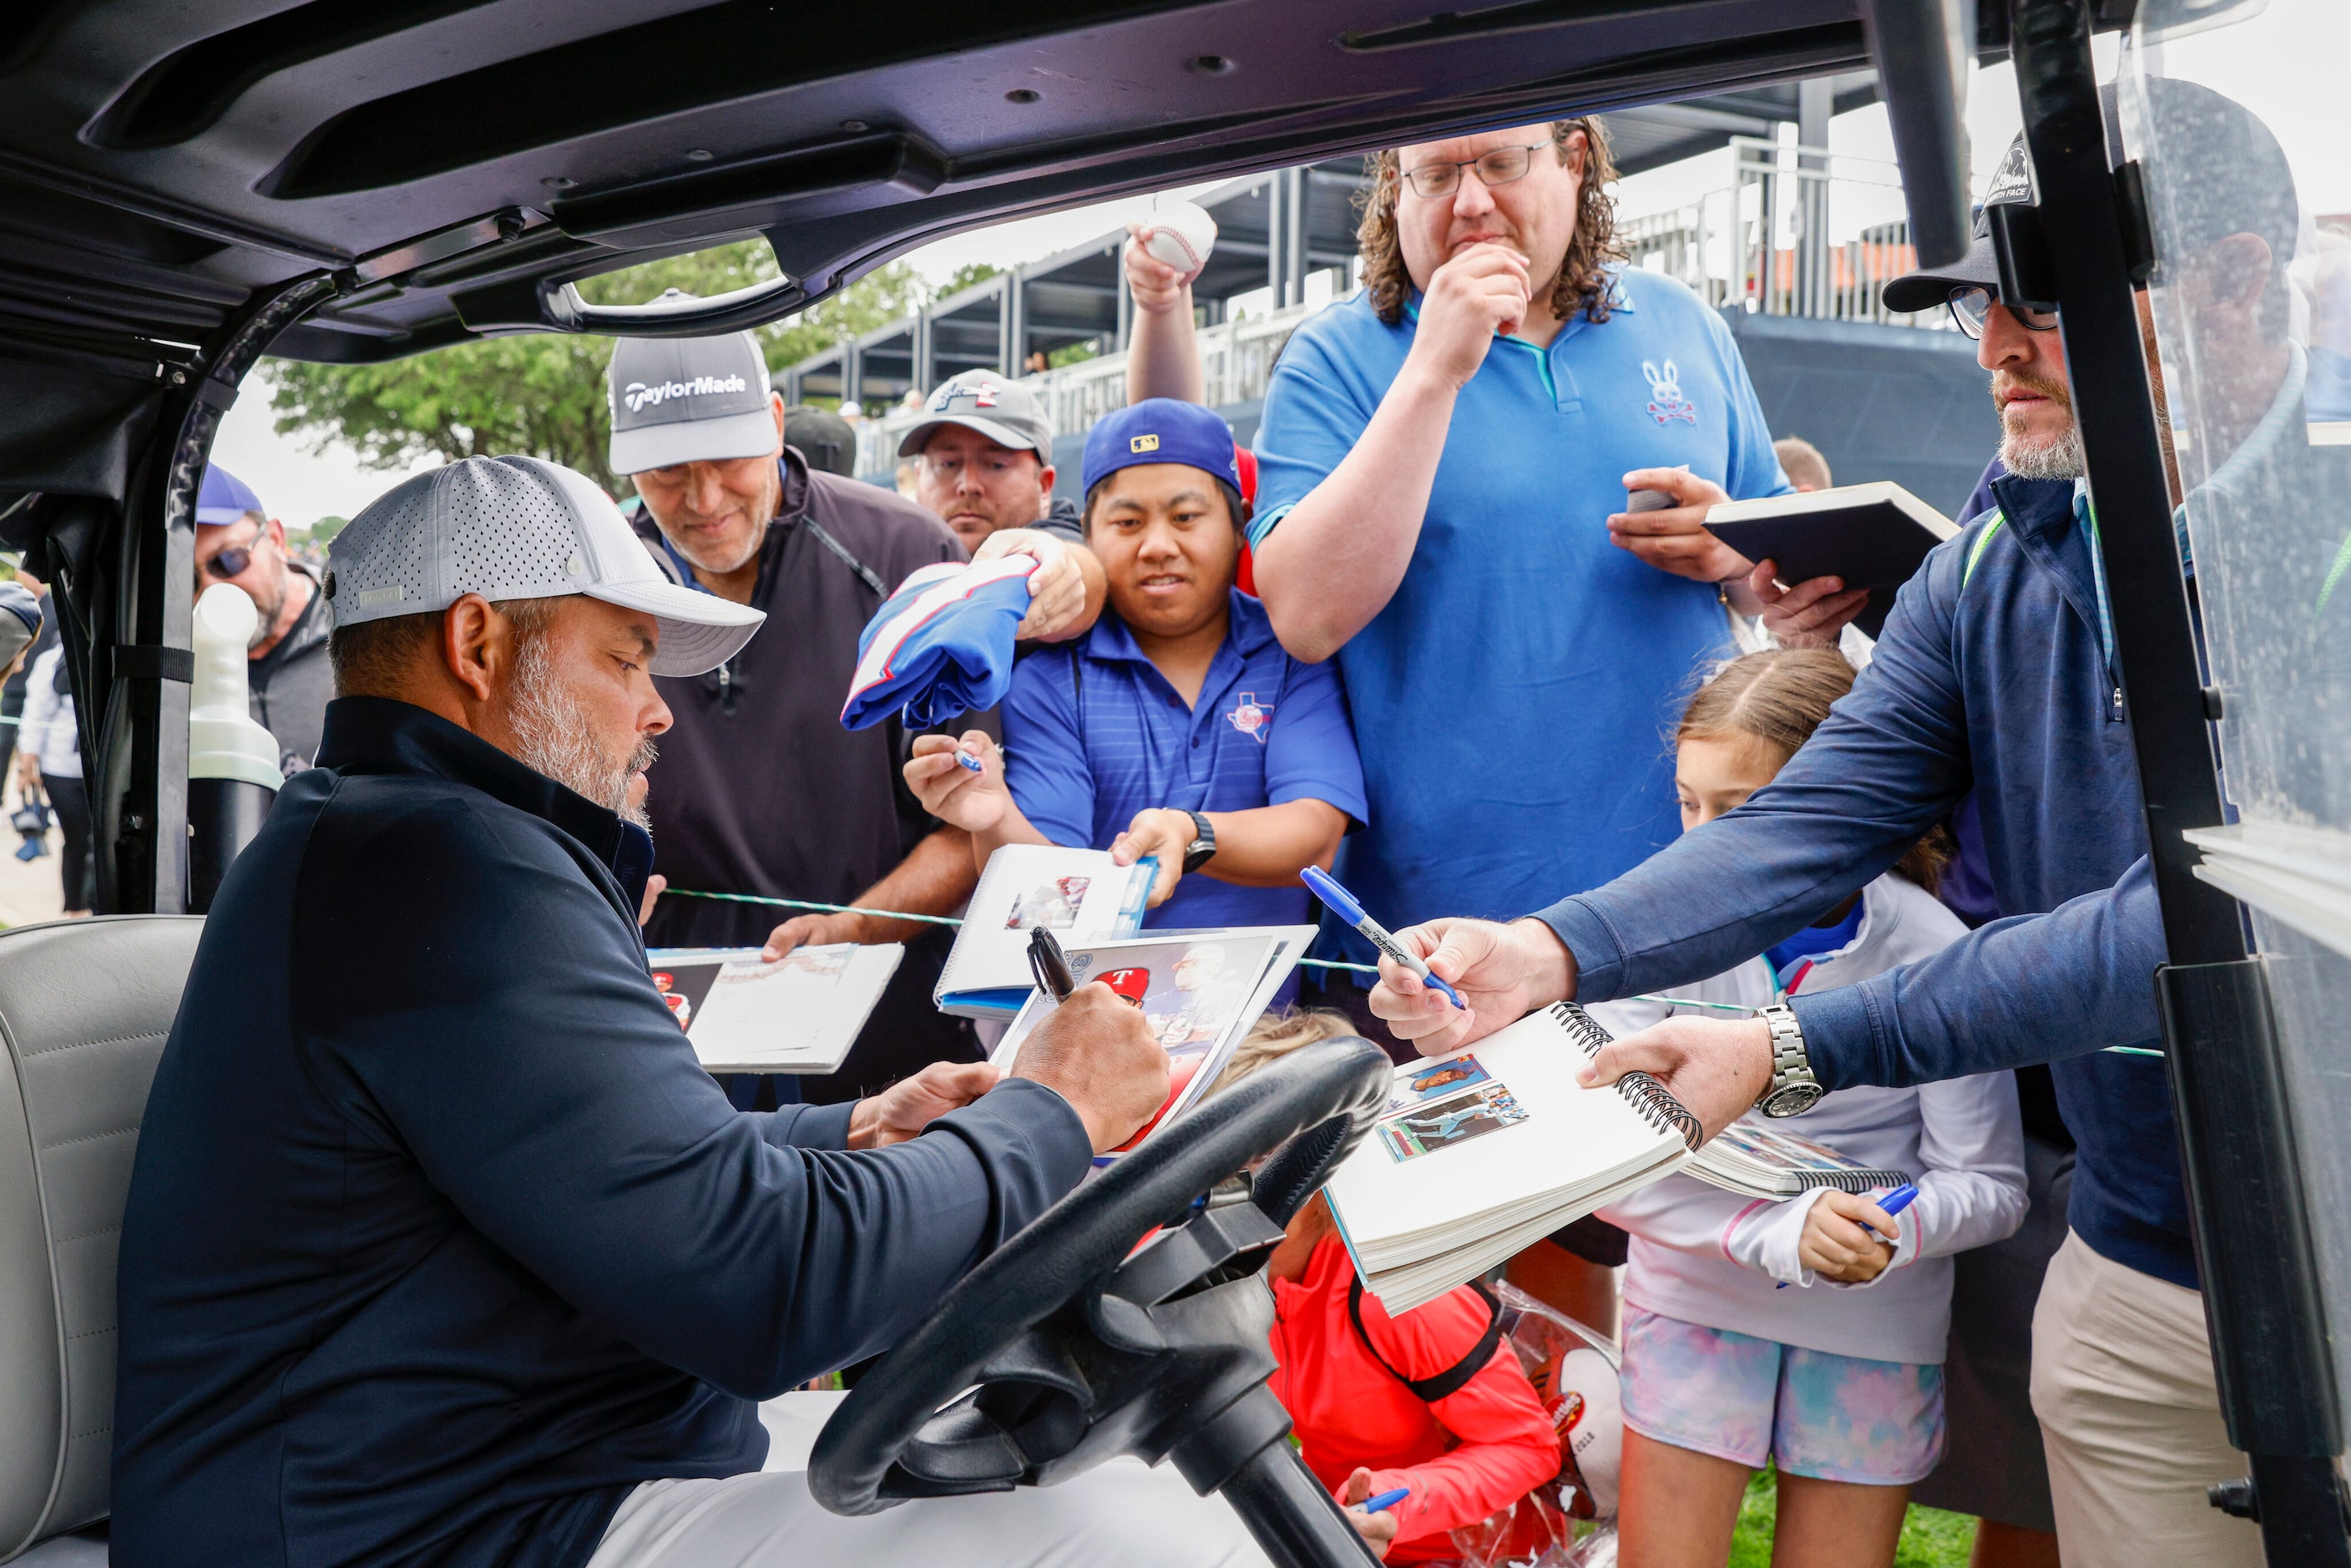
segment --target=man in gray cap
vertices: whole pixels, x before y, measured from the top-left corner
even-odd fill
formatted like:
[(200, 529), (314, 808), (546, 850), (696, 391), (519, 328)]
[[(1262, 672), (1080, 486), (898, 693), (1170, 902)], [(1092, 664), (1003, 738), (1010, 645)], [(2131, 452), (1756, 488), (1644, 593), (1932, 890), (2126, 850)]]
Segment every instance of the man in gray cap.
[(741, 1114), (704, 1074), (649, 974), (634, 914), (653, 851), (629, 799), (670, 717), (655, 680), (692, 677), (737, 653), (763, 619), (758, 612), (668, 580), (593, 484), (552, 463), (472, 458), (395, 486), (336, 538), (329, 577), (336, 689), (316, 768), (290, 780), (215, 900), (149, 1100), (121, 1230), (113, 1553), (120, 1563), (223, 1563), (426, 1561), (465, 1568), (940, 1560), (909, 1543), (960, 1531), (969, 1564), (1021, 1561), (1050, 1542), (1138, 1535), (1139, 1561), (1207, 1567), (1238, 1547), (1238, 1520), (1167, 1473), (1092, 1476), (1009, 1511), (985, 1499), (913, 1506), (889, 1520), (836, 1520), (814, 1507), (800, 1474), (761, 1474), (768, 1443), (755, 1402), (888, 1347), (976, 1262), (1068, 1191), (1163, 1102), (1168, 1065), (1142, 1017), (1099, 984), (1078, 990), (1000, 1075), (986, 1062), (934, 1067), (860, 1104)]
[[(966, 835), (928, 817), (900, 778), (911, 741), (897, 720), (852, 734), (838, 720), (855, 665), (859, 633), (887, 594), (917, 568), (967, 555), (938, 518), (888, 489), (815, 469), (784, 438), (785, 404), (769, 388), (762, 352), (749, 332), (709, 339), (620, 340), (609, 366), (612, 470), (632, 475), (644, 505), (636, 530), (675, 581), (768, 613), (775, 625), (714, 671), (660, 683), (675, 721), (653, 775), (649, 809), (668, 888), (649, 917), (648, 938), (659, 946), (761, 946), (778, 956), (801, 944), (906, 942), (909, 951), (839, 1072), (808, 1080), (739, 1075), (728, 1086), (745, 1110), (775, 1092), (820, 1103), (856, 1098), (940, 1060), (976, 1060), (979, 1050), (964, 1022), (937, 1013), (930, 996), (953, 934), (943, 926), (866, 915), (782, 909), (684, 894), (746, 895), (949, 916), (968, 898), (976, 881)], [(1030, 529), (988, 538), (982, 554), (1029, 553), (1043, 562), (1023, 636), (1059, 639), (1087, 630), (1099, 610), (1101, 589), (1088, 590), (1084, 550)]]
[(925, 418), (904, 433), (897, 455), (918, 460), (916, 498), (940, 517), (976, 553), (992, 538), (1007, 530), (1041, 529), (1065, 538), (1078, 551), (1091, 587), (1103, 580), (1084, 544), (1077, 503), (1053, 495), (1052, 429), (1045, 412), (1030, 390), (987, 369), (962, 371), (935, 389), (925, 403)]

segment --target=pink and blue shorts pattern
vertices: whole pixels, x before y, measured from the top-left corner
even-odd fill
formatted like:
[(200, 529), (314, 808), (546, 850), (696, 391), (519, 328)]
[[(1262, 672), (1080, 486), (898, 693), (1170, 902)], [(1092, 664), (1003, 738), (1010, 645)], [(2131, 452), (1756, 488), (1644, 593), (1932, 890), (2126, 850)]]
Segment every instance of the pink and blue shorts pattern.
[(1782, 1472), (1828, 1480), (1873, 1485), (1908, 1485), (1925, 1477), (1940, 1458), (1944, 1436), (1944, 1395), (1941, 1367), (1843, 1356), (1687, 1322), (1628, 1307), (1624, 1330), (1623, 1405), (1625, 1425), (1654, 1440), (1760, 1469), (1770, 1457)]

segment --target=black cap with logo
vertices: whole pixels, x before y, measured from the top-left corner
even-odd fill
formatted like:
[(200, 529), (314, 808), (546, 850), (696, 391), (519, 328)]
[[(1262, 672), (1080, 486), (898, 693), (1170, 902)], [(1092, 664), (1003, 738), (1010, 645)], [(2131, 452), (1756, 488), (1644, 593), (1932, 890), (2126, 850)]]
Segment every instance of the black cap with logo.
[(615, 474), (634, 474), (688, 462), (726, 460), (771, 455), (779, 442), (764, 356), (752, 334), (747, 331), (718, 337), (689, 339), (621, 338), (616, 343), (607, 375), (611, 420), (610, 466)]

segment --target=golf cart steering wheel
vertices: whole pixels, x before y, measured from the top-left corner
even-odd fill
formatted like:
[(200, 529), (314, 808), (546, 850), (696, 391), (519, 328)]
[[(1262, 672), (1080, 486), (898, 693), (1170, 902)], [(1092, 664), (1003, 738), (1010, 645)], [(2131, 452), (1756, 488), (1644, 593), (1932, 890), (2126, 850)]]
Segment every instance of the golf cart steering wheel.
[[(855, 1387), (818, 1437), (807, 1477), (811, 1494), (831, 1512), (869, 1514), (905, 1500), (1053, 1484), (1117, 1455), (1170, 1459), (1200, 1495), (1221, 1490), (1275, 1563), (1311, 1568), (1371, 1560), (1356, 1533), (1286, 1443), (1290, 1419), (1268, 1388), (1272, 1294), (1259, 1272), (1289, 1220), (1353, 1147), (1383, 1107), (1394, 1071), (1384, 1051), (1353, 1037), (1307, 1045), (1212, 1097), (1068, 1196), (974, 1269)], [(1203, 1195), (1277, 1149), (1243, 1199), (1202, 1207)], [(1155, 1228), (1171, 1228), (1139, 1252), (1134, 1244)]]

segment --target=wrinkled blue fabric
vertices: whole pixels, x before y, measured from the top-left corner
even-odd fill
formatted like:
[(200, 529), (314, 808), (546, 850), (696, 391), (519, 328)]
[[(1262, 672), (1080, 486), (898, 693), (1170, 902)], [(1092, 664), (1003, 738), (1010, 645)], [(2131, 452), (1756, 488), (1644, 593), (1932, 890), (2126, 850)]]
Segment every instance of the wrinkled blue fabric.
[(903, 708), (908, 729), (933, 729), (967, 713), (994, 708), (1011, 685), (1017, 627), (1030, 607), (1029, 575), (1039, 564), (1030, 557), (1017, 555), (977, 564), (941, 563), (912, 573), (879, 609), (860, 635), (858, 666), (841, 717), (845, 728), (854, 731), (875, 726)]

